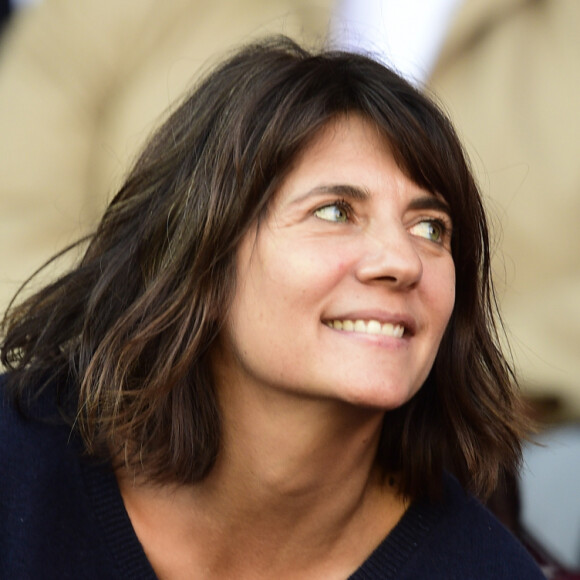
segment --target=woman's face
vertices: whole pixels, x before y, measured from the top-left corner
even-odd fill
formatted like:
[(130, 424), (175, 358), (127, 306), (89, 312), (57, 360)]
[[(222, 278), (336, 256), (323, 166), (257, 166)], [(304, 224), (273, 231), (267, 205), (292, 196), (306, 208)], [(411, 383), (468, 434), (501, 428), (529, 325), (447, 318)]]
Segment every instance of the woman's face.
[(271, 204), (266, 219), (247, 234), (238, 251), (236, 292), (218, 349), (219, 377), (237, 388), (248, 387), (301, 396), (337, 399), (357, 405), (393, 409), (405, 403), (419, 390), (430, 370), (454, 305), (455, 271), (450, 249), (451, 221), (444, 201), (412, 183), (397, 166), (386, 141), (363, 118), (353, 115), (327, 125), (301, 154)]

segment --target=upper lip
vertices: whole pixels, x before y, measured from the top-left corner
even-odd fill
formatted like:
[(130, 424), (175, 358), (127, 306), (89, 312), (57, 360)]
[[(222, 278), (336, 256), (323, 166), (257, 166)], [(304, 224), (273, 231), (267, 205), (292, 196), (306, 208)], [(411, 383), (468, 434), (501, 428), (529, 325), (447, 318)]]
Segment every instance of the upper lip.
[(416, 321), (411, 315), (399, 313), (388, 313), (384, 311), (368, 310), (362, 311), (352, 311), (324, 317), (324, 321), (345, 320), (365, 320), (363, 321), (375, 320), (383, 324), (389, 323), (395, 325), (402, 325), (405, 329), (405, 334), (413, 335), (416, 331), (417, 325)]

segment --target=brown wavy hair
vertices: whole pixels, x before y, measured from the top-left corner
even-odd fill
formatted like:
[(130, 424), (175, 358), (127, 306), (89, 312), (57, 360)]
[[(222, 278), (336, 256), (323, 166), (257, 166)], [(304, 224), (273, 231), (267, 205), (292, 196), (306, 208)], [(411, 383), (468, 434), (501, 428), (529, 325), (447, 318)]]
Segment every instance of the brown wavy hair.
[(452, 252), (457, 274), (455, 307), (429, 377), (416, 396), (405, 405), (386, 414), (377, 460), (385, 472), (400, 471), (402, 492), (412, 496), (436, 493), (443, 468), (451, 469), (465, 486), (482, 495), (492, 490), (500, 473), (518, 464), (525, 425), (513, 374), (498, 346), (496, 309), (491, 280), (488, 230), (480, 195), (459, 141), (448, 119), (431, 100), (383, 65), (365, 56), (333, 51), (309, 52), (287, 38), (275, 38), (245, 47), (219, 66), (184, 99), (152, 138), (106, 211), (80, 262), (67, 273), (6, 313), (2, 327), (1, 362), (9, 369), (8, 382), (21, 407), (41, 391), (57, 398), (73, 428), (80, 432), (88, 453), (111, 460), (123, 455), (125, 463), (156, 482), (193, 483), (208, 475), (220, 450), (220, 414), (207, 355), (222, 326), (235, 290), (235, 255), (241, 239), (255, 221), (260, 220), (296, 156), (322, 127), (337, 117), (355, 112), (374, 124), (390, 144), (400, 168), (419, 186), (442, 195), (449, 205), (454, 226)]

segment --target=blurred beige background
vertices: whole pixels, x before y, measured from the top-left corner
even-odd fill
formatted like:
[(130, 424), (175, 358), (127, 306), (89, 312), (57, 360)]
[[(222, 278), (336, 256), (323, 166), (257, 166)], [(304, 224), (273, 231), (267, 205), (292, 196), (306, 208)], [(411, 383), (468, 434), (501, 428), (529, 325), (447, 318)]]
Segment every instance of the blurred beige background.
[[(56, 251), (92, 229), (120, 183), (138, 149), (170, 106), (198, 74), (240, 43), (276, 31), (319, 45), (326, 39), (335, 5), (329, 0), (215, 0), (210, 3), (192, 0), (46, 0), (16, 13), (2, 34), (0, 50), (0, 310), (4, 309), (20, 283)], [(426, 80), (426, 90), (434, 93), (452, 117), (467, 147), (491, 213), (495, 232), (495, 272), (501, 302), (523, 387), (529, 396), (558, 398), (562, 403), (558, 419), (580, 417), (580, 244), (576, 234), (580, 203), (580, 187), (578, 94), (580, 87), (580, 2), (576, 0), (463, 0), (454, 11)], [(329, 40), (339, 42), (340, 26), (334, 28)], [(60, 272), (66, 263), (48, 269), (46, 276)]]

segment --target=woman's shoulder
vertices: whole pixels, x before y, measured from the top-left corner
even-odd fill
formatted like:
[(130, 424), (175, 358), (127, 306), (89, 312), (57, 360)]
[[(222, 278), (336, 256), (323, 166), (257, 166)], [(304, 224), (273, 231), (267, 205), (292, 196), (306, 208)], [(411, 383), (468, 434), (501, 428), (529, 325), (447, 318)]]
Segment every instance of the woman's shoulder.
[[(59, 419), (60, 415), (53, 392), (46, 391), (29, 404), (19, 406), (6, 388), (6, 377), (0, 377), (0, 495), (0, 578), (95, 578), (150, 578), (154, 577), (130, 526), (114, 477), (108, 466), (86, 456), (77, 435), (65, 421)], [(126, 573), (127, 569), (138, 569), (134, 574)]]
[(466, 492), (454, 478), (448, 475), (445, 484), (445, 498), (440, 508), (442, 517), (432, 531), (425, 547), (434, 559), (439, 552), (439, 561), (446, 561), (454, 567), (455, 576), (446, 576), (461, 578), (485, 578), (519, 580), (531, 580), (545, 578), (529, 553), (519, 541), (478, 499)]
[(537, 580), (543, 579), (544, 575), (524, 547), (491, 513), (480, 501), (466, 492), (452, 476), (446, 475), (443, 501), (431, 502), (424, 500), (413, 503), (395, 528), (359, 570), (351, 579), (391, 578), (398, 580), (416, 580), (426, 578), (433, 580)]
[(78, 471), (79, 445), (69, 426), (60, 418), (56, 404), (47, 394), (26, 402), (18, 400), (7, 387), (7, 378), (4, 374), (0, 379), (0, 463), (3, 467), (0, 479), (0, 517), (8, 517), (7, 512), (13, 513), (34, 505), (37, 500), (59, 502), (66, 502), (67, 481), (73, 479), (72, 475)]
[(62, 418), (59, 412), (56, 400), (49, 391), (44, 391), (36, 395), (27, 395), (23, 397), (16, 397), (13, 390), (9, 386), (9, 375), (0, 375), (0, 457), (7, 460), (10, 455), (15, 455), (19, 458), (18, 465), (33, 463), (37, 466), (44, 461), (50, 461), (53, 456), (62, 452), (64, 448), (56, 443), (71, 443), (71, 431)]
[(48, 562), (50, 554), (59, 552), (52, 541), (56, 536), (57, 521), (66, 519), (66, 514), (77, 508), (74, 488), (77, 475), (69, 441), (69, 434), (63, 425), (39, 420), (38, 405), (46, 406), (47, 401), (34, 400), (34, 408), (27, 404), (19, 403), (8, 388), (8, 379), (5, 375), (0, 377), (0, 463), (3, 467), (0, 476), (0, 577), (33, 577), (26, 574), (38, 574), (40, 578), (46, 571), (42, 569), (41, 561)]

